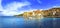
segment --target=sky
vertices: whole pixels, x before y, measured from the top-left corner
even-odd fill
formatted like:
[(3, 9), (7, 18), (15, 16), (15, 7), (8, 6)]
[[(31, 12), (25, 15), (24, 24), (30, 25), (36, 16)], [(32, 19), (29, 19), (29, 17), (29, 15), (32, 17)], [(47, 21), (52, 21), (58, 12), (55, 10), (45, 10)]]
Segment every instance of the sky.
[(11, 16), (21, 14), (21, 13), (30, 11), (39, 9), (46, 10), (49, 8), (56, 7), (60, 7), (60, 0), (0, 0), (0, 16)]

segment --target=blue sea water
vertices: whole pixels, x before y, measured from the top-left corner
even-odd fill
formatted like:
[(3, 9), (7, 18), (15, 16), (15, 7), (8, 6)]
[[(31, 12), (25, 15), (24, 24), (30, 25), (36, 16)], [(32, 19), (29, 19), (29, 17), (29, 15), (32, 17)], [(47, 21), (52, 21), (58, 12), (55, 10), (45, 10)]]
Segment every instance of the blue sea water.
[(60, 18), (45, 18), (38, 20), (26, 20), (22, 17), (18, 17), (10, 16), (0, 16), (0, 28), (60, 28)]

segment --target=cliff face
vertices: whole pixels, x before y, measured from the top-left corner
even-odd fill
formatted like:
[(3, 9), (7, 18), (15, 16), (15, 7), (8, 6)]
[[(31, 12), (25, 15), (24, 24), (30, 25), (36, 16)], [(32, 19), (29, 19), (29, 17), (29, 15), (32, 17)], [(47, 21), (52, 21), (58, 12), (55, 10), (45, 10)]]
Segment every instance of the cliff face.
[(24, 13), (26, 12), (23, 13), (23, 17), (26, 18), (32, 17), (39, 18), (41, 17), (42, 13), (40, 10), (35, 10), (37, 11), (28, 12)]
[(48, 10), (43, 11), (47, 14), (43, 15), (46, 17), (50, 17), (48, 16), (53, 17), (60, 17), (60, 8), (52, 8)]
[[(43, 11), (38, 10), (31, 12), (26, 12), (25, 14), (25, 12), (22, 14), (17, 15), (19, 16), (23, 16), (23, 15), (27, 17), (30, 16), (32, 16), (41, 14), (45, 17), (60, 17), (60, 8), (53, 8), (46, 10), (41, 10)], [(33, 13), (34, 13), (34, 14), (33, 15)]]

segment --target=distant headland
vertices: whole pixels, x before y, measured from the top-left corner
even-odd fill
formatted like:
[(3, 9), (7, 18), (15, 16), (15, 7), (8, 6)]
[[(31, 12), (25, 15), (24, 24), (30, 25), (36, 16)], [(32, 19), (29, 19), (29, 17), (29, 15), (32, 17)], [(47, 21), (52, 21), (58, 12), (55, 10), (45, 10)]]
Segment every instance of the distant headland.
[(45, 17), (60, 17), (60, 8), (58, 7), (54, 8), (52, 8), (45, 10), (38, 10), (38, 9), (34, 11), (29, 12), (25, 12), (22, 14), (14, 15), (18, 17), (20, 16), (23, 16), (25, 18), (30, 17), (34, 17), (38, 18), (42, 16)]

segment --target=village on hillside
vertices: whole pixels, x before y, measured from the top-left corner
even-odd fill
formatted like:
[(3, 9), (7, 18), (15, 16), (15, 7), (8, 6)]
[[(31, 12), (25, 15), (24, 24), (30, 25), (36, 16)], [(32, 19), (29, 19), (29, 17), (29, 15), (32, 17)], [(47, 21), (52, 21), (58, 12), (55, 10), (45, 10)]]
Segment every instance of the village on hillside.
[(60, 17), (60, 8), (51, 8), (47, 10), (38, 10), (38, 9), (34, 11), (28, 12), (24, 12), (23, 14), (15, 15), (18, 16), (23, 16), (25, 18), (32, 17), (41, 18), (42, 16), (45, 17)]

